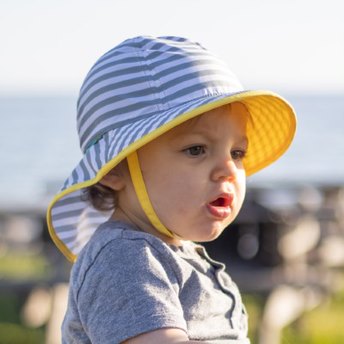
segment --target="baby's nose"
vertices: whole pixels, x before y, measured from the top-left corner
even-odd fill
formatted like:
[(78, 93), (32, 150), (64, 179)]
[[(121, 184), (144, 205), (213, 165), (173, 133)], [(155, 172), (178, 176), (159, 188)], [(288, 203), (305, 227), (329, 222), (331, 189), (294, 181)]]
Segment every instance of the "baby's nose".
[(212, 178), (216, 181), (221, 180), (225, 180), (234, 181), (236, 178), (238, 171), (238, 167), (236, 163), (232, 158), (227, 156), (226, 158), (220, 159), (219, 160), (216, 165), (214, 169), (212, 174)]

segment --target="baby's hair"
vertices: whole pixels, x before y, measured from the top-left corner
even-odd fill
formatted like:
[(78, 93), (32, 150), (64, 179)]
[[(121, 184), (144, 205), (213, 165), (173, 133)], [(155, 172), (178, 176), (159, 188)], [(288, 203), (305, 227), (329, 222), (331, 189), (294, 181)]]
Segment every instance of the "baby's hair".
[(114, 210), (117, 205), (117, 193), (109, 187), (102, 185), (99, 182), (84, 189), (84, 200), (90, 202), (92, 206), (96, 209), (100, 211), (107, 211)]

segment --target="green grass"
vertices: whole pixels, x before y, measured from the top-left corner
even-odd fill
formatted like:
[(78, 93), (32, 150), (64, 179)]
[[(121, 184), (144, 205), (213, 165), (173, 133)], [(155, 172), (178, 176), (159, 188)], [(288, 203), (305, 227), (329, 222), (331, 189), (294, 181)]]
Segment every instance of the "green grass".
[(33, 329), (27, 327), (21, 323), (20, 315), (20, 311), (24, 300), (19, 296), (14, 293), (9, 291), (0, 295), (0, 344), (39, 344), (44, 343), (44, 328)]
[(0, 323), (0, 344), (44, 344), (44, 329), (32, 329), (26, 328), (20, 324), (8, 323)]
[(264, 301), (263, 297), (253, 295), (246, 294), (242, 296), (248, 315), (248, 320), (249, 338), (251, 338), (253, 343), (257, 342), (254, 340), (257, 336), (258, 324), (261, 317)]
[[(44, 344), (45, 331), (44, 328), (29, 328), (22, 323), (20, 315), (21, 309), (25, 300), (25, 294), (9, 287), (5, 291), (0, 294), (0, 344)], [(48, 264), (44, 257), (37, 255), (8, 253), (8, 254), (0, 256), (0, 283), (2, 279), (6, 282), (14, 283), (29, 282), (34, 283), (37, 281), (43, 281), (49, 279), (50, 274)]]

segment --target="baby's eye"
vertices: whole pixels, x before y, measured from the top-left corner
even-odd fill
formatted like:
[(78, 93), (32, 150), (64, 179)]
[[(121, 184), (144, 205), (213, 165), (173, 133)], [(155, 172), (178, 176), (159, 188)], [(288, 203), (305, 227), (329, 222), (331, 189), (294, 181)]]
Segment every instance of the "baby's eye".
[(205, 147), (201, 145), (194, 145), (196, 146), (192, 146), (184, 150), (189, 156), (198, 156), (205, 153)]
[(240, 149), (236, 149), (238, 150), (233, 150), (231, 153), (232, 159), (235, 160), (240, 160), (244, 159), (244, 158), (246, 155), (246, 150)]

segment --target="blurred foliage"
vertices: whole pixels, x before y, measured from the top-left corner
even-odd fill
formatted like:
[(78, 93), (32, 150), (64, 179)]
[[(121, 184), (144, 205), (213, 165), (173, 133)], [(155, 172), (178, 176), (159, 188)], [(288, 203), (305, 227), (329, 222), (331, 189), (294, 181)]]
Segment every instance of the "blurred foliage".
[(14, 254), (9, 253), (0, 257), (0, 278), (11, 280), (28, 280), (45, 279), (49, 278), (49, 268), (48, 263), (45, 258), (41, 255), (37, 255), (21, 254), (16, 253)]
[(313, 310), (304, 314), (304, 316), (286, 329), (283, 334), (283, 340), (282, 344), (296, 343), (309, 344), (323, 344), (344, 343), (344, 291), (336, 294), (324, 304)]
[(5, 322), (19, 323), (20, 321), (20, 313), (21, 303), (22, 303), (19, 296), (15, 295), (15, 293), (13, 292), (6, 292), (8, 293), (1, 294), (0, 297), (0, 323)]
[[(284, 329), (281, 339), (281, 344), (325, 344), (344, 343), (344, 290), (329, 298), (327, 302), (316, 308), (306, 313), (291, 325)], [(253, 344), (258, 342), (258, 328), (264, 305), (264, 298), (260, 296), (248, 295), (243, 295), (243, 300), (246, 306), (249, 317), (249, 336)]]

